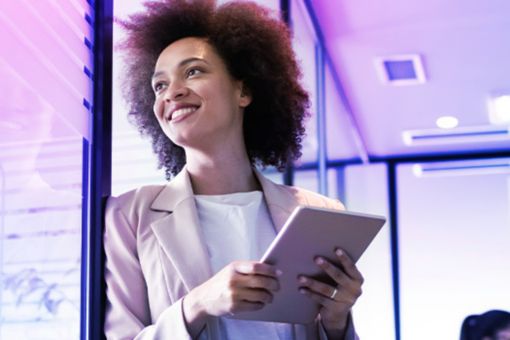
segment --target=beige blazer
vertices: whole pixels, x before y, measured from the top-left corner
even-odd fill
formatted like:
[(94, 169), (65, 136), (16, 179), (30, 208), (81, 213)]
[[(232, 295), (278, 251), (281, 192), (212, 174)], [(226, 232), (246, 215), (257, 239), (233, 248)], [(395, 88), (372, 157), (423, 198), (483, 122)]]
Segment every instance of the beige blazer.
[[(182, 311), (182, 299), (188, 292), (208, 279), (212, 276), (208, 253), (200, 227), (189, 175), (185, 169), (166, 185), (145, 186), (108, 200), (106, 211), (106, 227), (104, 238), (106, 261), (107, 306), (105, 324), (105, 332), (108, 339), (191, 339), (186, 329)], [(278, 232), (296, 206), (303, 205), (343, 209), (343, 205), (338, 201), (298, 188), (275, 184), (257, 172), (255, 172), (263, 191), (265, 200), (275, 227)], [(299, 340), (312, 339), (326, 339), (323, 329), (316, 324), (293, 326), (294, 338)], [(221, 339), (218, 330), (218, 318), (210, 317), (204, 330), (208, 339)], [(356, 338), (351, 322), (346, 340)]]

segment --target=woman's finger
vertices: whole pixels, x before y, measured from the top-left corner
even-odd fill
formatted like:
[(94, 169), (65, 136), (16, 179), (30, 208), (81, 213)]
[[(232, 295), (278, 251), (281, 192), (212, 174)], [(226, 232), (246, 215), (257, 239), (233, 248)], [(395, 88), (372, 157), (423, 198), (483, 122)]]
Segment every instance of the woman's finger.
[(281, 270), (278, 269), (274, 266), (267, 264), (259, 262), (253, 261), (239, 261), (233, 263), (234, 268), (237, 273), (243, 274), (262, 275), (276, 278), (282, 274)]
[(273, 302), (273, 295), (266, 290), (262, 289), (255, 289), (245, 288), (243, 289), (239, 289), (233, 292), (232, 301), (244, 301), (248, 302), (261, 303), (265, 304)]
[(337, 302), (327, 297), (320, 293), (315, 292), (310, 289), (305, 287), (300, 287), (299, 292), (309, 297), (314, 301), (327, 309), (331, 309), (332, 311), (337, 303)]
[(315, 263), (323, 270), (338, 284), (343, 286), (347, 286), (348, 285), (351, 278), (340, 268), (330, 262), (326, 259), (322, 257), (318, 257), (315, 259)]
[(297, 279), (299, 279), (299, 283), (301, 284), (302, 288), (304, 287), (311, 291), (321, 295), (326, 298), (330, 299), (334, 298), (333, 294), (337, 295), (336, 294), (336, 288), (332, 286), (305, 276), (301, 276)]
[(240, 274), (235, 280), (235, 285), (239, 287), (255, 288), (260, 289), (264, 289), (270, 291), (278, 291), (280, 287), (278, 280), (272, 277), (265, 276), (261, 275), (252, 275)]
[(346, 252), (339, 248), (335, 249), (335, 253), (341, 264), (344, 271), (348, 276), (357, 281), (361, 283), (363, 283), (364, 279), (362, 275), (355, 265), (355, 264), (352, 260), (346, 253)]

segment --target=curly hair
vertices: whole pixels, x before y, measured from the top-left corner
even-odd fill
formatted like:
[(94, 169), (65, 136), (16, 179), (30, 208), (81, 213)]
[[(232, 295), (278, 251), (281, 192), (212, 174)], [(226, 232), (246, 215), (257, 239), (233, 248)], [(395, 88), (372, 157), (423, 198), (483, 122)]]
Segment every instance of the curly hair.
[(234, 79), (242, 80), (253, 98), (251, 104), (244, 110), (243, 131), (248, 156), (253, 166), (273, 166), (282, 171), (287, 163), (301, 157), (301, 144), (304, 133), (304, 120), (309, 114), (309, 97), (299, 82), (301, 75), (291, 44), (290, 32), (284, 23), (273, 17), (271, 12), (255, 3), (243, 2), (231, 2), (217, 7), (215, 1), (201, 0), (190, 1), (182, 0), (165, 0), (144, 2), (145, 11), (132, 15), (126, 20), (117, 20), (126, 31), (129, 37), (118, 46), (125, 52), (126, 67), (123, 82), (123, 93), (128, 103), (130, 119), (142, 134), (151, 137), (153, 150), (158, 156), (160, 169), (164, 166), (167, 180), (179, 172), (186, 162), (183, 148), (175, 144), (165, 135), (153, 113), (154, 94), (151, 85), (151, 79), (158, 56), (171, 43), (186, 37), (204, 38), (218, 53), (225, 63), (228, 71)]

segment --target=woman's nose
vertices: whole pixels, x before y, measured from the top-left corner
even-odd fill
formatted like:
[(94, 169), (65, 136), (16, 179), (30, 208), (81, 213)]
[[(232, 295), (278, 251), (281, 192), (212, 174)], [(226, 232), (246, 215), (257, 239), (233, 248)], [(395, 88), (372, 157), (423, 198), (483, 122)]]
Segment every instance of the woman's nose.
[(188, 92), (189, 94), (189, 89), (183, 84), (179, 82), (175, 82), (170, 85), (169, 85), (165, 94), (165, 100), (168, 101), (172, 101), (177, 100), (183, 97), (187, 96)]

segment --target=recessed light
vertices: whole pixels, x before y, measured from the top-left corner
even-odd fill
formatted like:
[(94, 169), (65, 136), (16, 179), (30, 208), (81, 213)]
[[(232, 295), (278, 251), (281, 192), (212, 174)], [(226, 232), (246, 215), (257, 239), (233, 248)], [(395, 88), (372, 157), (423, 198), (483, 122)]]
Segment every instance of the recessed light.
[(505, 124), (510, 123), (510, 94), (502, 94), (498, 95), (494, 95), (489, 98), (489, 120), (491, 124)]
[(445, 129), (449, 129), (454, 128), (458, 126), (458, 120), (456, 117), (450, 116), (441, 116), (443, 117), (439, 117), (436, 121), (436, 125), (440, 128)]

